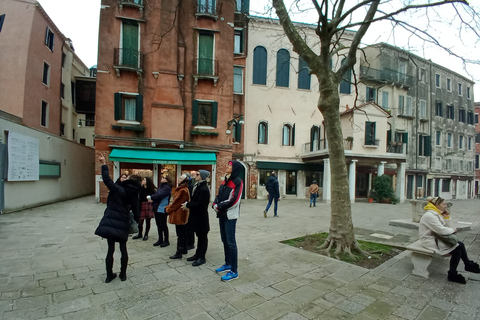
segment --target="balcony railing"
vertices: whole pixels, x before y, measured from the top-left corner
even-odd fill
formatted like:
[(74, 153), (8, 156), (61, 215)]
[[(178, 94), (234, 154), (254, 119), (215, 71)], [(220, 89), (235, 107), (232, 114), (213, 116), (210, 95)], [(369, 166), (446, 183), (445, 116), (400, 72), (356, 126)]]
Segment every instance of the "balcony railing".
[(143, 7), (143, 0), (119, 0), (119, 3), (120, 5), (129, 6)]
[(218, 76), (218, 68), (219, 62), (220, 61), (209, 58), (198, 58), (196, 59), (197, 67), (197, 75), (200, 76)]
[(384, 82), (394, 83), (407, 86), (409, 87), (413, 86), (414, 82), (414, 77), (391, 69), (386, 68), (379, 70), (364, 66), (361, 66), (360, 71), (360, 80), (371, 80), (375, 81)]
[[(328, 151), (328, 144), (326, 139), (322, 139), (318, 141), (316, 140), (312, 142), (306, 143), (304, 144), (303, 153), (306, 154), (323, 150)], [(344, 139), (343, 143), (344, 149), (345, 150), (352, 150), (353, 145), (353, 141), (349, 139)]]
[(217, 17), (218, 16), (218, 12), (215, 3), (207, 3), (211, 1), (202, 0), (204, 1), (199, 1), (197, 4), (197, 15), (202, 15), (206, 16)]
[(131, 49), (119, 48), (114, 48), (114, 66), (117, 67), (130, 68), (139, 71), (143, 70), (144, 54), (140, 51), (135, 50)]
[(367, 139), (365, 140), (364, 141), (364, 146), (376, 146), (378, 147), (380, 143), (380, 139)]
[(402, 142), (394, 142), (390, 141), (387, 145), (387, 153), (391, 153), (406, 154), (406, 144), (405, 144)]

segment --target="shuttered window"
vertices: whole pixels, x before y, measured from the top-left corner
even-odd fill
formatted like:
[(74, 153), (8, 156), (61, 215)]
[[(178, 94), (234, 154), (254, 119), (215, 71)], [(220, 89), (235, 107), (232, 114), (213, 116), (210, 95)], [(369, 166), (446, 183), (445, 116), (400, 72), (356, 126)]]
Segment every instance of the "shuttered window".
[(114, 93), (115, 113), (115, 120), (124, 120), (142, 122), (143, 120), (143, 96), (139, 94), (138, 95), (130, 94)]
[(281, 49), (277, 52), (276, 79), (276, 86), (279, 87), (289, 87), (289, 82), (290, 60), (290, 53), (285, 49)]
[[(339, 92), (343, 94), (350, 94), (351, 92), (351, 82), (352, 70), (350, 69), (343, 74), (342, 80), (340, 83), (340, 85)], [(346, 59), (344, 58), (341, 63), (343, 65)]]
[(365, 124), (365, 145), (375, 145), (376, 141), (376, 122), (372, 122), (368, 121)]
[(258, 46), (254, 49), (253, 64), (253, 79), (252, 83), (255, 84), (266, 85), (267, 73), (267, 51), (264, 47), (260, 46)]
[(210, 101), (194, 100), (192, 103), (192, 126), (202, 126), (215, 127), (217, 126), (217, 122), (218, 102), (214, 101)]
[(308, 65), (305, 60), (301, 57), (299, 58), (298, 75), (298, 89), (303, 89), (310, 90), (311, 84), (311, 76), (309, 72), (310, 72)]
[(268, 123), (263, 121), (259, 123), (258, 128), (258, 143), (261, 144), (268, 144)]

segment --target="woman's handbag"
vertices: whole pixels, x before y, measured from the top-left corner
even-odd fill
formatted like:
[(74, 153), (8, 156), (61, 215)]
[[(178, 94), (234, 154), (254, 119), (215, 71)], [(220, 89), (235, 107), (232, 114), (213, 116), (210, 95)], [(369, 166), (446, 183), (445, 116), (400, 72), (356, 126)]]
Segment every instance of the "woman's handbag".
[(458, 242), (458, 236), (454, 233), (446, 235), (442, 235), (435, 233), (433, 233), (438, 246), (438, 239), (446, 244), (447, 244), (452, 246), (457, 244)]
[(130, 210), (130, 221), (129, 234), (131, 234), (138, 233), (139, 231), (137, 222), (134, 219), (133, 211), (132, 213)]

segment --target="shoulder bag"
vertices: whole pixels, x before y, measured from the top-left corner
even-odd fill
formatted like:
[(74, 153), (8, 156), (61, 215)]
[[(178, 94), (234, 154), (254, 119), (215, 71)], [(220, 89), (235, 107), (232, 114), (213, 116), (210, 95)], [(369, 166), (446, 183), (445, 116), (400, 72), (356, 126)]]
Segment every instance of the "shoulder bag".
[(457, 244), (459, 239), (458, 240), (458, 236), (454, 233), (446, 235), (442, 235), (435, 233), (433, 233), (437, 244), (438, 246), (438, 239), (446, 244), (447, 244), (452, 246)]

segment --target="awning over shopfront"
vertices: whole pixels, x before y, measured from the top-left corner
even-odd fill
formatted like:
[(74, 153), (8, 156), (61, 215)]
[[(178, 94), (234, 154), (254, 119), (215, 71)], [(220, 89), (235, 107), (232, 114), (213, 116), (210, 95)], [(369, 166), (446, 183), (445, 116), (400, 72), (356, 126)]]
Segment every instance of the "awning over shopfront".
[(216, 164), (216, 154), (210, 151), (188, 150), (151, 149), (129, 148), (115, 148), (115, 146), (109, 156), (109, 160), (112, 161), (136, 163), (170, 164), (190, 165), (211, 164)]

